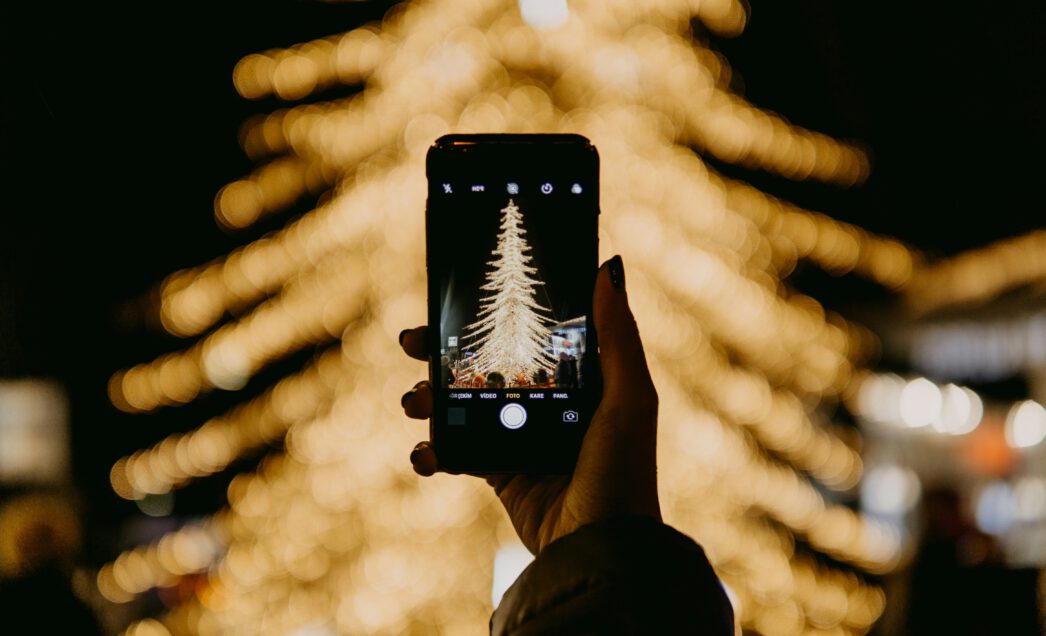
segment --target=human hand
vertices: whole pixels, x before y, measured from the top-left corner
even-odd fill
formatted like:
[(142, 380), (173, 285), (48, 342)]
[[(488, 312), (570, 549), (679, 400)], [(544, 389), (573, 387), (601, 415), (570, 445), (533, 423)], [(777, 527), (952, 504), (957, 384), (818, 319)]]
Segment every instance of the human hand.
[[(494, 488), (524, 545), (535, 555), (553, 541), (591, 523), (621, 516), (642, 515), (661, 520), (656, 477), (656, 435), (658, 398), (650, 376), (635, 320), (628, 305), (621, 259), (617, 255), (602, 265), (597, 276), (593, 299), (593, 318), (598, 335), (603, 383), (603, 397), (588, 427), (573, 475), (499, 475), (483, 476)], [(406, 393), (401, 400), (405, 413), (415, 419), (429, 419), (433, 407), (432, 386), (424, 380)], [(429, 442), (420, 442), (410, 456), (414, 471), (427, 477), (438, 471), (438, 458)], [(405, 352), (417, 360), (427, 360), (425, 326), (401, 332), (400, 341)]]

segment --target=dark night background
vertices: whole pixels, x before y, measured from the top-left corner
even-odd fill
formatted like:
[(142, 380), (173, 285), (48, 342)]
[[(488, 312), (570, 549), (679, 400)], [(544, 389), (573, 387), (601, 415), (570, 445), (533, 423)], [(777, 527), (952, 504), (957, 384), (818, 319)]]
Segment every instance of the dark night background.
[[(381, 15), (390, 3), (241, 2), (201, 5), (177, 3), (112, 5), (89, 3), (3, 4), (0, 13), (3, 209), (0, 219), (0, 377), (41, 376), (62, 380), (72, 396), (75, 483), (86, 497), (94, 536), (104, 536), (115, 520), (136, 510), (108, 491), (108, 469), (114, 460), (173, 431), (192, 428), (229, 401), (222, 394), (148, 418), (121, 415), (107, 404), (105, 386), (110, 372), (180, 346), (136, 317), (128, 307), (171, 271), (211, 259), (275, 226), (226, 235), (212, 220), (212, 197), (222, 185), (252, 168), (235, 141), (238, 127), (247, 116), (276, 108), (275, 101), (248, 102), (235, 95), (230, 78), (233, 65), (244, 54), (337, 32)], [(756, 105), (779, 112), (795, 123), (867, 146), (873, 154), (873, 173), (866, 185), (850, 190), (785, 180), (712, 162), (721, 171), (810, 208), (901, 239), (932, 254), (947, 255), (1042, 226), (1040, 184), (1046, 181), (1043, 158), (1043, 3), (893, 3), (835, 0), (753, 0), (748, 29), (737, 39), (709, 38), (734, 67), (736, 88)], [(813, 268), (800, 268), (792, 282), (841, 311), (858, 302), (887, 298), (881, 289), (850, 276), (836, 279)], [(225, 491), (208, 480), (179, 493), (176, 512), (190, 514), (216, 508)], [(108, 549), (96, 543), (93, 561), (112, 556)]]

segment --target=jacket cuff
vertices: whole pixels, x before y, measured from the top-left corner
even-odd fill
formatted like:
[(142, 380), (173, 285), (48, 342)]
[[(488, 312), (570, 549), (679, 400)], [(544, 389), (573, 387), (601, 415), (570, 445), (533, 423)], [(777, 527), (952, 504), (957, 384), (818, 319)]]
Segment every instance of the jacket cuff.
[(649, 517), (624, 517), (585, 526), (547, 546), (508, 590), (491, 618), (490, 631), (493, 636), (518, 636), (568, 634), (650, 633), (697, 634), (730, 636), (735, 632), (732, 608), (720, 583), (700, 546), (687, 536)]

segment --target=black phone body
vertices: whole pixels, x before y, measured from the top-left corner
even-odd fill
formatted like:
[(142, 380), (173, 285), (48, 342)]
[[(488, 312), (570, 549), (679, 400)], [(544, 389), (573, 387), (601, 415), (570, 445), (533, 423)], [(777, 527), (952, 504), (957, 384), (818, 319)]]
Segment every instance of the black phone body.
[(449, 472), (559, 474), (572, 472), (587, 426), (602, 393), (596, 334), (592, 320), (592, 296), (598, 265), (599, 168), (596, 148), (583, 136), (558, 134), (481, 134), (443, 136), (430, 148), (427, 158), (428, 194), (426, 215), (430, 373), (434, 400), (429, 432), (441, 469)]

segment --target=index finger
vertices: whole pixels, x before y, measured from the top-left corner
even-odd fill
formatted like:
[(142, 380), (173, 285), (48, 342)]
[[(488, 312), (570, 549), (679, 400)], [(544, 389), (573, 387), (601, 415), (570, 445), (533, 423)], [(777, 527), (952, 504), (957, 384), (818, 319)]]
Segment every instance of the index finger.
[(399, 341), (405, 353), (409, 356), (418, 360), (424, 361), (428, 361), (428, 353), (426, 349), (427, 333), (427, 326), (420, 326), (415, 328), (402, 330), (399, 336)]

